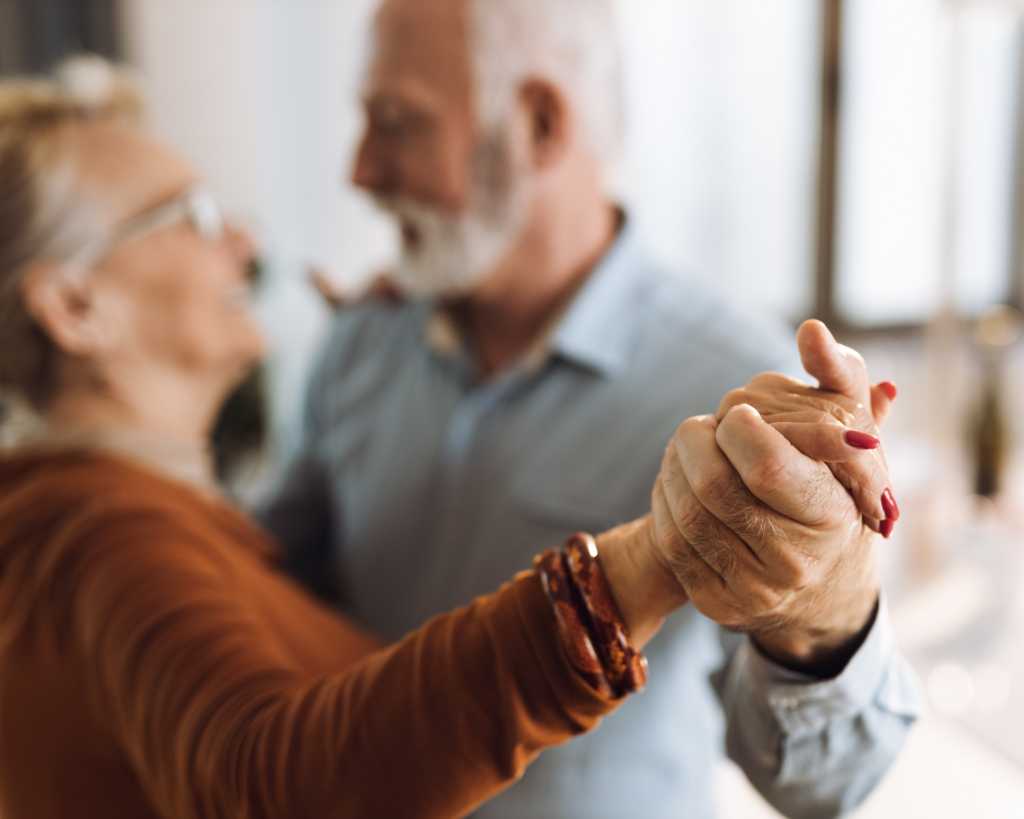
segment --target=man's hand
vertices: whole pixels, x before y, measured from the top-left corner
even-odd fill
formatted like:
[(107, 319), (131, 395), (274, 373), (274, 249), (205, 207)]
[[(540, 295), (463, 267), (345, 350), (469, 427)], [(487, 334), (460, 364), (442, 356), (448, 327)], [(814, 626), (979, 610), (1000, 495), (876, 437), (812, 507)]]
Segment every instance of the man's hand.
[[(785, 390), (779, 390), (781, 376), (764, 377), (744, 394), (761, 402), (765, 416), (734, 393), (723, 405), (722, 417), (693, 418), (683, 424), (668, 447), (653, 497), (653, 525), (658, 546), (696, 608), (725, 627), (750, 634), (765, 653), (785, 666), (827, 678), (839, 673), (859, 646), (872, 621), (878, 595), (874, 537), (857, 504), (871, 507), (868, 514), (892, 519), (881, 503), (882, 488), (888, 487), (884, 458), (867, 457), (874, 451), (850, 445), (846, 423), (878, 429), (868, 405), (884, 416), (893, 398), (885, 387), (870, 389), (862, 359), (839, 348), (823, 325), (815, 323), (802, 327), (799, 339), (806, 369), (823, 383), (821, 391), (785, 379)], [(854, 486), (852, 494), (836, 480), (822, 456), (842, 464)]]

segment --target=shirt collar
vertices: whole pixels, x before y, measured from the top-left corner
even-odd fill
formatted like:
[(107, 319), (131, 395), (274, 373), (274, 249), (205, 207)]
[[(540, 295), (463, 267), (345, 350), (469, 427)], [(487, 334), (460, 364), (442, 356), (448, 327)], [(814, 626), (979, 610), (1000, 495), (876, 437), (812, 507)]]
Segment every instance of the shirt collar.
[[(643, 254), (629, 218), (624, 218), (618, 236), (571, 303), (551, 320), (536, 342), (523, 357), (517, 369), (529, 376), (538, 372), (555, 355), (606, 377), (614, 377), (627, 367), (633, 334), (629, 305), (636, 285), (636, 274)], [(435, 304), (428, 311), (425, 330), (427, 344), (433, 352), (444, 359), (459, 360), (467, 355), (464, 342), (452, 317), (441, 305)]]
[(643, 257), (638, 238), (630, 222), (626, 219), (615, 241), (591, 275), (571, 305), (552, 337), (551, 348), (555, 354), (608, 378), (621, 374), (628, 366), (635, 330), (633, 304)]

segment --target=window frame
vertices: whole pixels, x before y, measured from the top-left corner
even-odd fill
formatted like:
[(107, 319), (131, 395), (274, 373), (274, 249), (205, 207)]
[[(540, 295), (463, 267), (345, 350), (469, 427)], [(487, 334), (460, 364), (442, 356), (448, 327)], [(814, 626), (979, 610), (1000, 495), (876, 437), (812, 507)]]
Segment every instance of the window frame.
[[(847, 0), (823, 0), (820, 39), (820, 109), (815, 262), (813, 289), (814, 318), (820, 319), (836, 332), (848, 337), (868, 337), (883, 334), (921, 334), (928, 322), (862, 324), (844, 319), (837, 306), (840, 171), (843, 148), (842, 144), (844, 68), (846, 33), (844, 23)], [(1024, 47), (1018, 59), (1018, 81), (1014, 167), (1014, 202), (1011, 218), (1014, 227), (1009, 288), (1006, 304), (1024, 312)], [(962, 319), (964, 325), (973, 324), (971, 319)]]

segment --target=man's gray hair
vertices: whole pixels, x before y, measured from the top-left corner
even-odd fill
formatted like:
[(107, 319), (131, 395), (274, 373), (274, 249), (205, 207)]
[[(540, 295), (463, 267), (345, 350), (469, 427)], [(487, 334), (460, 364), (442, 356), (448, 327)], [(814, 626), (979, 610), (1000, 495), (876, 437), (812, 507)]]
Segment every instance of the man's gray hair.
[(617, 33), (613, 0), (469, 0), (470, 30), (476, 70), (476, 106), (481, 125), (486, 129), (505, 125), (514, 106), (517, 92), (523, 80), (534, 78), (551, 81), (567, 95), (574, 108), (582, 136), (608, 176), (613, 172), (622, 148), (624, 126), (622, 60)]

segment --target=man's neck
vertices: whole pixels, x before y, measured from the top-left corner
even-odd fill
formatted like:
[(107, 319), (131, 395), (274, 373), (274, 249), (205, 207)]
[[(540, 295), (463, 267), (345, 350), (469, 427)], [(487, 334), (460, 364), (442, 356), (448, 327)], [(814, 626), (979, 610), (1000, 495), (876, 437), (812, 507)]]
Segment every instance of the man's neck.
[(451, 305), (454, 317), (472, 344), (483, 380), (492, 380), (518, 361), (535, 344), (554, 318), (567, 307), (614, 241), (620, 225), (620, 216), (612, 206), (602, 203), (581, 220), (579, 212), (566, 216), (535, 214), (520, 240), (495, 271), (473, 294)]

